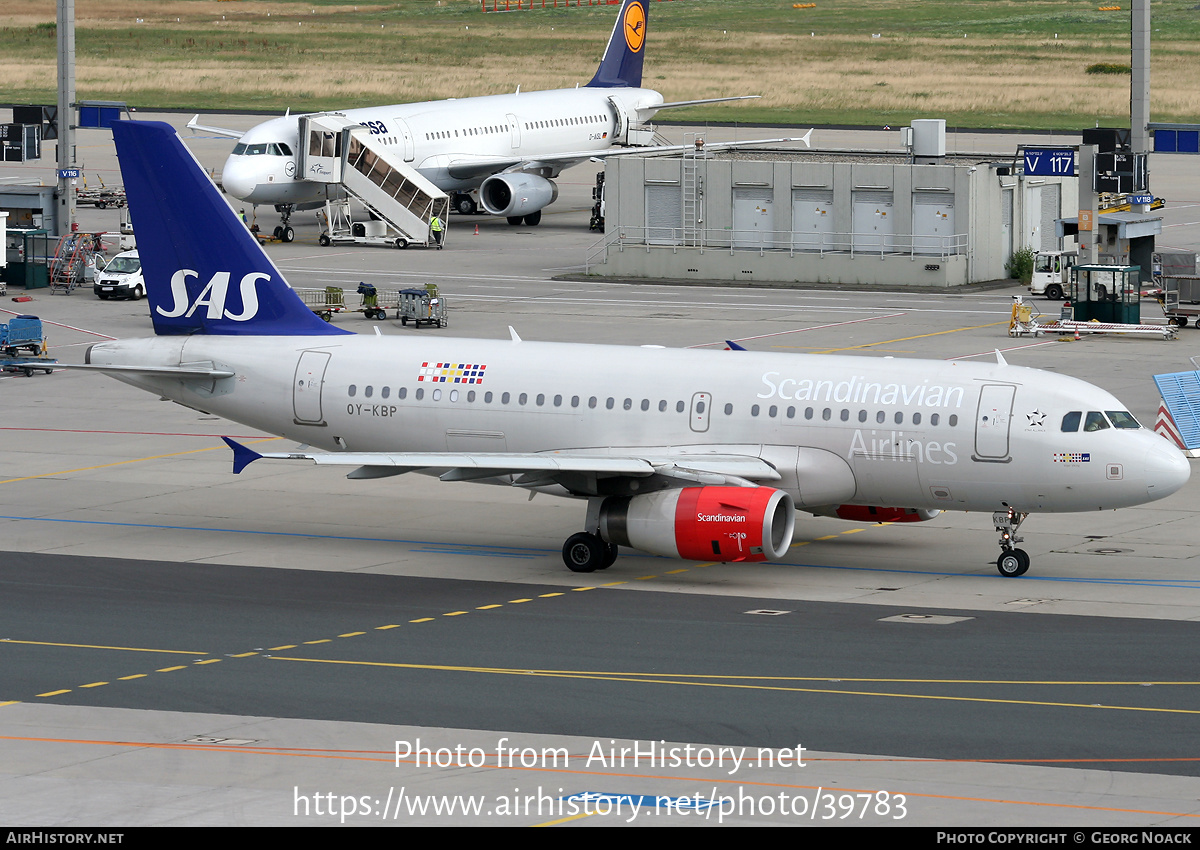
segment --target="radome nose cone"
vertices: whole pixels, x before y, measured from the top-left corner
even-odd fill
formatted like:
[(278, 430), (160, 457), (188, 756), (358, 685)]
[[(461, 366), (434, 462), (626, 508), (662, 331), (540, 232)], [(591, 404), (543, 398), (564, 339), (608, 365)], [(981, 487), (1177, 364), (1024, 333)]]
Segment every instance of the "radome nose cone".
[(1178, 491), (1186, 484), (1190, 476), (1190, 463), (1180, 450), (1164, 439), (1160, 439), (1159, 444), (1148, 449), (1145, 461), (1147, 492), (1151, 499), (1160, 499)]
[(222, 171), (221, 184), (225, 192), (232, 196), (241, 200), (248, 199), (255, 187), (253, 170), (243, 161), (245, 157), (231, 157), (227, 159)]

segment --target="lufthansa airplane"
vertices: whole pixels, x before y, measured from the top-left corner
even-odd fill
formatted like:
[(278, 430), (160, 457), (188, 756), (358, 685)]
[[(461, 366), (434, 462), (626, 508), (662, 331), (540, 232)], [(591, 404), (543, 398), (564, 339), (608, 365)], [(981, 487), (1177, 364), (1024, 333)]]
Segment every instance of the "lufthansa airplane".
[[(734, 97), (666, 103), (658, 92), (641, 87), (647, 20), (647, 0), (624, 0), (596, 75), (584, 87), (354, 109), (339, 114), (366, 127), (378, 142), (392, 148), (425, 177), (452, 197), (452, 208), (463, 214), (476, 213), (475, 189), (486, 213), (507, 217), (510, 224), (538, 225), (542, 210), (556, 199), (559, 190), (553, 181), (563, 169), (592, 159), (627, 153), (667, 152), (687, 146), (613, 148), (631, 127), (649, 120), (658, 110), (748, 98)], [(291, 242), (288, 220), (294, 209), (317, 208), (325, 203), (330, 184), (307, 180), (298, 172), (299, 115), (287, 115), (256, 126), (245, 133), (191, 123), (188, 128), (239, 138), (222, 171), (222, 186), (230, 195), (248, 203), (274, 205), (284, 218), (276, 234)], [(804, 138), (761, 140), (735, 143), (741, 145), (804, 141), (806, 145), (811, 131)], [(735, 146), (730, 143), (709, 145), (710, 151)]]
[(323, 450), (259, 454), (232, 441), (235, 473), (262, 457), (347, 466), (354, 480), (418, 472), (448, 480), (503, 484), (587, 501), (583, 530), (566, 540), (562, 554), (569, 569), (586, 573), (611, 566), (620, 546), (691, 560), (734, 562), (784, 558), (792, 542), (797, 510), (859, 521), (921, 521), (944, 511), (991, 511), (1000, 536), (999, 572), (1018, 577), (1030, 567), (1015, 532), (1028, 513), (1108, 510), (1162, 499), (1189, 480), (1189, 464), (1176, 448), (1140, 424), (1110, 392), (1073, 378), (999, 362), (990, 364), (902, 359), (549, 343), (431, 336), (356, 335), (320, 320), (295, 294), (168, 124), (121, 121), (112, 127), (139, 246), (156, 337), (95, 343), (87, 350), (86, 365), (167, 399)]

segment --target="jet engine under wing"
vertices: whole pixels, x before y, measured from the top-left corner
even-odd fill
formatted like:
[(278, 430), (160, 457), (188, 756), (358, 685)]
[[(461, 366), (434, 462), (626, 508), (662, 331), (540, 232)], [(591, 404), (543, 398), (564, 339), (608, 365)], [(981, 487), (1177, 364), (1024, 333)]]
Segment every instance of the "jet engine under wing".
[(384, 477), (414, 471), (436, 472), (443, 481), (474, 480), (512, 475), (516, 486), (534, 487), (560, 484), (580, 493), (591, 488), (580, 488), (581, 476), (588, 480), (625, 477), (646, 478), (657, 475), (683, 482), (719, 485), (756, 486), (760, 482), (780, 480), (781, 476), (769, 463), (755, 456), (714, 454), (612, 455), (585, 450), (532, 453), (484, 453), (440, 452), (411, 453), (343, 452), (311, 452), (299, 450), (289, 452), (259, 453), (226, 437), (221, 438), (234, 450), (234, 472), (239, 473), (250, 463), (258, 459), (307, 460), (322, 465), (356, 466), (346, 477), (356, 479)]

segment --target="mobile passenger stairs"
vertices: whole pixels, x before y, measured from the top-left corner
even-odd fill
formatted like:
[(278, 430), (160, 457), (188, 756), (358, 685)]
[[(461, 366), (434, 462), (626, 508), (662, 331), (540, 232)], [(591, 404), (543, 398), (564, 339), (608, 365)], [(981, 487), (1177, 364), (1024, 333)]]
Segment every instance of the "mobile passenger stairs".
[[(300, 168), (305, 179), (339, 185), (349, 198), (327, 201), (325, 211), (326, 228), (319, 236), (320, 245), (356, 243), (385, 245), (406, 248), (409, 244), (438, 245), (444, 236), (449, 208), (449, 197), (412, 167), (414, 146), (410, 131), (398, 118), (390, 129), (378, 121), (372, 128), (356, 123), (337, 113), (327, 113), (300, 117)], [(368, 220), (355, 222), (350, 211), (350, 198), (359, 202), (367, 210)], [(439, 237), (430, 225), (434, 217), (439, 218), (443, 229)]]
[(52, 293), (72, 294), (76, 287), (94, 276), (96, 262), (97, 238), (92, 233), (73, 232), (60, 237), (56, 246), (54, 255), (50, 262), (49, 282)]
[(1177, 446), (1190, 458), (1200, 457), (1200, 365), (1195, 357), (1190, 357), (1193, 371), (1161, 374), (1153, 376), (1162, 396), (1154, 430)]

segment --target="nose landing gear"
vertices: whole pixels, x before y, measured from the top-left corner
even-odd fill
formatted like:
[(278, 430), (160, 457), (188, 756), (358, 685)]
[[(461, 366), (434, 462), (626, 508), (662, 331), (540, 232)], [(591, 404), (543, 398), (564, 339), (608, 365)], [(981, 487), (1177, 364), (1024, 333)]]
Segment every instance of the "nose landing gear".
[(1005, 577), (1019, 577), (1027, 572), (1031, 562), (1029, 554), (1019, 548), (1014, 548), (1014, 544), (1023, 542), (1023, 538), (1014, 534), (1028, 515), (1028, 512), (1021, 512), (1009, 507), (1007, 511), (998, 511), (993, 513), (993, 520), (996, 530), (1001, 535), (999, 541), (1002, 551), (996, 563), (999, 573)]
[(273, 233), (275, 238), (283, 242), (288, 243), (294, 241), (294, 230), (289, 224), (291, 215), (294, 211), (294, 205), (290, 204), (284, 204), (275, 206), (281, 217), (281, 224), (274, 229)]

